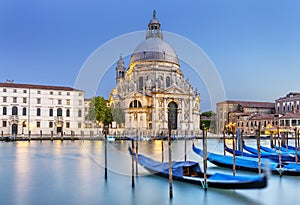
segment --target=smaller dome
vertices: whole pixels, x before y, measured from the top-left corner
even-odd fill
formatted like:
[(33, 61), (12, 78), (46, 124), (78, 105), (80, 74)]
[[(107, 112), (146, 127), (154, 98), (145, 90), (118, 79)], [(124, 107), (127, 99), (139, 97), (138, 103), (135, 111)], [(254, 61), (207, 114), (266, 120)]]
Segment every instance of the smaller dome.
[(159, 20), (155, 17), (154, 17), (150, 20), (149, 24), (160, 24)]

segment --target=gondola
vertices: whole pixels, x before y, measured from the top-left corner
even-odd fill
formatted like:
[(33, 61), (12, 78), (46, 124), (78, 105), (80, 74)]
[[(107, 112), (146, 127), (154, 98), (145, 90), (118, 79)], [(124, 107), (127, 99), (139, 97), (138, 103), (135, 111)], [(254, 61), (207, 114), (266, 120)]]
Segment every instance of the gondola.
[[(288, 162), (283, 162), (281, 165), (281, 169), (279, 163), (268, 160), (270, 159), (262, 158), (261, 161), (261, 167), (264, 172), (269, 170), (270, 172), (274, 174), (278, 174), (294, 176), (300, 176), (300, 164), (297, 164), (292, 162), (286, 163)], [(244, 170), (246, 171), (259, 172), (258, 159), (253, 157), (240, 156), (236, 156), (236, 166), (235, 166), (237, 170)], [(207, 153), (207, 160), (216, 165), (221, 167), (233, 169), (233, 157), (231, 156), (226, 156), (213, 153)], [(197, 148), (193, 143), (193, 151), (197, 154), (203, 157), (203, 151), (199, 148)]]
[[(218, 173), (213, 174), (207, 174), (207, 182), (206, 186), (209, 188), (228, 189), (252, 189), (265, 188), (267, 185), (267, 179), (266, 175), (242, 176), (234, 176), (226, 174)], [(172, 175), (173, 179), (193, 184), (203, 185), (201, 186), (204, 187), (204, 174), (201, 170), (199, 163), (191, 161), (172, 161)], [(154, 174), (162, 177), (169, 178), (169, 162), (162, 163), (151, 159), (141, 154), (138, 154), (138, 163), (150, 172)], [(129, 151), (132, 156), (132, 150), (129, 147)], [(134, 155), (134, 159), (136, 160), (135, 152)]]
[[(280, 157), (282, 162), (295, 162), (295, 156), (287, 152), (281, 152), (279, 157), (279, 153), (276, 153), (270, 148), (262, 146), (260, 146), (262, 150), (261, 153), (260, 152), (262, 158), (268, 158), (273, 161), (278, 162)], [(244, 145), (243, 148), (247, 151), (253, 154), (254, 154), (258, 155), (258, 150), (255, 148)]]

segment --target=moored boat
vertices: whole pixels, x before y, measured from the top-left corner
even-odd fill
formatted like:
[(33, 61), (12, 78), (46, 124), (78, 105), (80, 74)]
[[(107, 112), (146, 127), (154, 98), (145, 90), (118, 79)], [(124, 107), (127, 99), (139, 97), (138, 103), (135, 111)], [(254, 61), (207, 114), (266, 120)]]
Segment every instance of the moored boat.
[[(265, 188), (267, 185), (267, 179), (266, 175), (237, 176), (219, 173), (213, 174), (207, 174), (207, 184), (206, 184), (208, 188), (231, 189), (250, 189)], [(201, 170), (199, 163), (191, 161), (177, 161), (179, 162), (172, 161), (172, 175), (173, 179), (179, 180), (187, 183), (196, 184), (204, 186), (204, 174)], [(138, 154), (138, 163), (150, 172), (154, 174), (162, 177), (169, 178), (169, 163), (167, 162), (164, 163), (156, 161), (143, 155)], [(130, 155), (132, 152), (130, 148), (129, 148)], [(134, 157), (136, 161), (135, 152)]]
[[(261, 167), (263, 171), (271, 171), (271, 173), (276, 174), (288, 175), (293, 176), (300, 176), (300, 164), (299, 164), (292, 162), (283, 162), (280, 167), (279, 163), (268, 160), (270, 159), (262, 158), (261, 161)], [(236, 166), (235, 166), (237, 170), (244, 170), (246, 171), (259, 172), (258, 159), (253, 157), (240, 156), (236, 156)], [(207, 153), (207, 160), (216, 165), (221, 167), (233, 169), (233, 157), (231, 156), (226, 156), (213, 153)], [(197, 154), (203, 157), (203, 151), (199, 148), (197, 148), (193, 143), (193, 151)]]

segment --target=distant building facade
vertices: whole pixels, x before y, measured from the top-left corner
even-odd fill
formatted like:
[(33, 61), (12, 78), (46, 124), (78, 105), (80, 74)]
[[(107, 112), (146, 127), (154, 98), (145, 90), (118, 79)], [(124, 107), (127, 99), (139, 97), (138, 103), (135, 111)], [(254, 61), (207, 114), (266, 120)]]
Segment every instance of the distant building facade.
[(276, 111), (278, 115), (280, 127), (285, 128), (291, 128), (300, 127), (300, 93), (296, 92), (291, 92), (286, 95), (287, 96), (281, 97), (275, 100), (276, 107)]
[(234, 126), (236, 130), (236, 128), (240, 128), (241, 132), (247, 135), (254, 135), (256, 130), (257, 130), (260, 122), (261, 129), (266, 130), (272, 126), (276, 126), (278, 122), (276, 117), (275, 110), (275, 103), (269, 102), (260, 102), (242, 101), (238, 101), (228, 100), (221, 102), (217, 103), (216, 117), (216, 121), (217, 133), (220, 134), (230, 126)]
[(72, 131), (79, 133), (84, 127), (84, 92), (73, 88), (61, 86), (51, 86), (27, 84), (18, 84), (11, 81), (4, 83), (0, 83), (0, 132), (4, 135), (15, 135), (19, 136), (23, 134), (27, 136), (30, 131), (32, 135), (39, 135), (41, 131), (43, 135), (61, 135), (65, 133), (69, 133)]

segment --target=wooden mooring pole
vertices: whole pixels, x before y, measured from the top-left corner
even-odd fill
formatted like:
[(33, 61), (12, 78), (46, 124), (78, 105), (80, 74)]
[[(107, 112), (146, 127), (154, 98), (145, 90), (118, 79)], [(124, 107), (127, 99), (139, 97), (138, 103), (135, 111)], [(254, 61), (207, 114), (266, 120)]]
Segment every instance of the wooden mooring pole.
[(226, 148), (226, 142), (225, 131), (223, 131), (223, 150), (224, 154), (223, 152), (224, 156), (226, 155), (226, 151), (225, 146)]
[(204, 179), (203, 186), (204, 190), (207, 190), (207, 138), (206, 140), (207, 135), (205, 134), (207, 134), (205, 130), (205, 126), (203, 123), (202, 127), (203, 139), (202, 138), (203, 144), (203, 165)]
[(42, 130), (40, 130), (40, 140), (42, 143)]
[(136, 186), (135, 185), (134, 176), (134, 156), (135, 152), (134, 147), (134, 139), (132, 139), (131, 142), (132, 156), (132, 187)]
[(261, 171), (261, 161), (260, 146), (260, 136), (261, 122), (259, 122), (257, 134), (257, 144), (258, 158), (258, 168), (259, 174), (263, 173)]
[(169, 132), (168, 139), (169, 158), (169, 196), (172, 200), (173, 197), (173, 193), (172, 180), (172, 154), (171, 139), (171, 134), (172, 126), (170, 120), (168, 123)]
[(299, 136), (298, 135), (298, 131), (296, 126), (295, 131), (295, 161), (297, 165), (298, 161), (298, 148), (297, 139)]
[(137, 136), (139, 136), (138, 129), (137, 129), (136, 144), (136, 177), (138, 177), (138, 145), (139, 147), (138, 142), (139, 137)]
[(187, 135), (187, 131), (185, 131), (184, 142), (184, 159), (186, 162), (187, 158), (187, 153), (186, 155), (187, 151), (187, 144), (186, 139)]
[[(280, 178), (282, 175), (282, 166), (281, 153), (280, 149), (278, 149), (279, 161), (279, 170)], [(281, 146), (280, 141), (281, 141), (280, 136), (280, 130), (278, 126), (277, 130), (278, 134), (278, 146), (280, 147)]]
[(164, 161), (164, 141), (162, 136), (161, 141), (162, 155), (162, 164)]
[(53, 130), (51, 130), (51, 141), (53, 141)]
[(105, 181), (107, 178), (107, 138), (108, 130), (108, 126), (105, 126), (105, 132), (104, 130), (105, 137), (104, 142), (105, 140)]
[(232, 139), (233, 153), (233, 174), (235, 177), (236, 173), (236, 155), (235, 150), (236, 150), (235, 135), (233, 131), (232, 134)]

